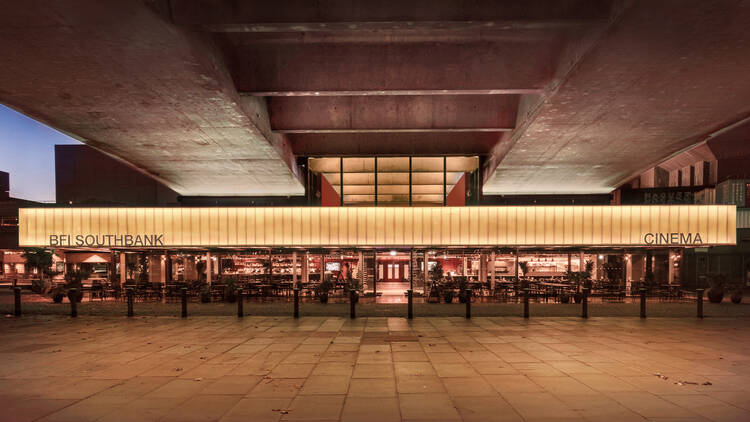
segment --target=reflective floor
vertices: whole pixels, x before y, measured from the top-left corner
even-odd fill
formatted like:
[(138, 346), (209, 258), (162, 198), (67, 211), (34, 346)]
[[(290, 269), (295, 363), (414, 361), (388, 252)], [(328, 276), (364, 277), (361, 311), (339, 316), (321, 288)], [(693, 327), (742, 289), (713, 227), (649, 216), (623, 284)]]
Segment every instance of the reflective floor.
[(411, 321), (401, 318), (375, 318), (307, 317), (297, 320), (285, 317), (198, 317), (185, 320), (175, 318), (33, 317), (0, 319), (0, 420), (4, 421), (308, 421), (703, 421), (750, 421), (750, 326), (747, 319), (713, 318), (704, 320), (663, 318), (643, 320), (635, 318), (548, 318), (525, 321), (519, 318), (422, 318)]

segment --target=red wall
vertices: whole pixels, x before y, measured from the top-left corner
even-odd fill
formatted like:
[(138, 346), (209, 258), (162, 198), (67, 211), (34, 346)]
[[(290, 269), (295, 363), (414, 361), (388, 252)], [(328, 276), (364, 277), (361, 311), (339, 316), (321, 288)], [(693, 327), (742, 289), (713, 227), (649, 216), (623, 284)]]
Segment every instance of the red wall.
[(321, 174), (320, 178), (321, 194), (321, 206), (335, 206), (337, 207), (341, 205), (340, 198), (338, 194), (329, 182)]
[(446, 201), (446, 206), (465, 206), (466, 198), (466, 178), (468, 174), (464, 173), (448, 195)]

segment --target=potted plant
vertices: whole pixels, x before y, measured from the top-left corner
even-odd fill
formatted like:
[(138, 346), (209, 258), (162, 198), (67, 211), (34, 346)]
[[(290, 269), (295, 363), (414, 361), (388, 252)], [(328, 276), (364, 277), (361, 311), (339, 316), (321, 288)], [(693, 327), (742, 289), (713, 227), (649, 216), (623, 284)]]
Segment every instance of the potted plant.
[(206, 284), (204, 285), (203, 285), (200, 291), (200, 299), (201, 303), (210, 303), (211, 301), (211, 291), (210, 287)]
[(732, 303), (739, 304), (742, 302), (743, 294), (743, 292), (741, 288), (734, 290), (731, 295), (731, 299)]
[(452, 303), (454, 295), (454, 292), (452, 288), (447, 288), (443, 290), (443, 299), (445, 303)]
[(52, 290), (51, 295), (52, 299), (54, 303), (62, 303), (63, 300), (66, 294), (64, 285), (60, 284), (59, 284)]
[[(83, 280), (89, 278), (89, 273), (85, 271), (79, 270), (74, 270), (66, 273), (65, 278), (66, 282), (65, 287), (67, 296), (71, 302), (74, 300), (77, 302), (81, 302), (83, 297), (82, 284)], [(72, 289), (76, 289), (76, 293), (74, 297), (73, 295)]]
[(445, 279), (441, 287), (441, 291), (443, 299), (445, 303), (452, 303), (454, 296), (454, 291), (455, 285), (452, 277), (450, 277)]
[(575, 303), (581, 303), (582, 301), (583, 295), (581, 291), (581, 286), (591, 288), (591, 274), (593, 270), (593, 263), (590, 261), (586, 261), (585, 265), (585, 269), (582, 271), (574, 272), (569, 270), (567, 274), (568, 279), (571, 285), (575, 285), (575, 290), (573, 297)]
[(458, 280), (457, 286), (458, 288), (458, 298), (460, 303), (467, 303), (469, 300), (466, 289), (468, 288), (468, 282), (467, 282), (465, 277), (463, 277)]
[(205, 261), (201, 261), (203, 260), (197, 262), (195, 266), (197, 274), (198, 274), (198, 281), (202, 281), (206, 279), (206, 275), (205, 273), (206, 269), (206, 265)]
[(520, 268), (523, 275), (523, 276), (527, 276), (528, 270), (528, 262), (524, 261), (519, 261), (518, 264), (519, 268)]
[(441, 261), (435, 261), (435, 265), (429, 271), (430, 280), (432, 281), (428, 297), (428, 303), (439, 303), (441, 295), (441, 286), (443, 282), (443, 270)]
[(315, 292), (321, 303), (326, 304), (329, 298), (329, 292), (333, 287), (330, 280), (324, 278), (315, 288)]
[(149, 281), (148, 268), (148, 256), (142, 252), (139, 256), (138, 268), (139, 274), (138, 279), (138, 283), (141, 284), (147, 283)]
[(224, 297), (225, 301), (230, 302), (228, 303), (233, 303), (237, 301), (237, 278), (229, 276), (224, 279), (225, 285)]
[(726, 284), (726, 279), (723, 274), (719, 274), (714, 276), (710, 280), (710, 287), (707, 293), (708, 298), (711, 303), (722, 303), (724, 295), (724, 291)]
[(354, 303), (358, 303), (359, 297), (362, 290), (362, 284), (359, 280), (355, 279), (349, 278), (349, 286), (351, 298), (354, 302)]
[(53, 252), (44, 248), (26, 248), (22, 255), (30, 269), (36, 269), (39, 275), (39, 279), (32, 280), (32, 292), (39, 294), (44, 294), (48, 292), (49, 286), (45, 280), (45, 274), (48, 273), (53, 263)]
[(730, 298), (732, 303), (739, 304), (742, 302), (743, 294), (743, 288), (742, 284), (743, 284), (741, 280), (733, 280), (728, 287), (730, 291)]

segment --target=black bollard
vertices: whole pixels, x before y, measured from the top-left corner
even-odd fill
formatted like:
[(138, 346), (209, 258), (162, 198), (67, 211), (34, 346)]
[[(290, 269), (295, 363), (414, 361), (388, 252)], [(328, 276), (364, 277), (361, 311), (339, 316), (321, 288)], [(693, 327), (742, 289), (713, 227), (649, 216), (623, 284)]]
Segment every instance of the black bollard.
[(588, 318), (588, 301), (589, 289), (587, 288), (583, 288), (582, 291), (582, 318)]
[(21, 290), (19, 287), (15, 287), (14, 289), (15, 305), (15, 310), (14, 315), (19, 318), (22, 314), (21, 305)]
[(126, 290), (127, 302), (127, 316), (129, 317), (133, 317), (134, 315), (134, 309), (133, 305), (134, 297), (134, 292), (132, 288), (127, 288)]
[(293, 317), (296, 319), (300, 318), (299, 317), (299, 293), (300, 289), (298, 288), (294, 288), (294, 304)]
[(697, 304), (697, 317), (702, 319), (704, 317), (703, 308), (703, 300), (704, 290), (706, 289), (700, 288), (696, 290)]
[(182, 318), (187, 318), (187, 288), (183, 287), (182, 289), (181, 287), (181, 302), (182, 306), (181, 315)]
[(411, 289), (407, 290), (408, 307), (407, 318), (409, 319), (413, 319), (413, 291), (414, 290)]
[(356, 317), (355, 302), (355, 292), (354, 288), (349, 290), (350, 308), (350, 317), (351, 319), (355, 319)]
[(244, 316), (243, 301), (243, 289), (238, 287), (237, 292), (237, 315), (240, 319)]
[(465, 318), (467, 319), (471, 319), (471, 308), (472, 290), (467, 288), (465, 291), (466, 297), (466, 305)]
[(77, 317), (77, 289), (75, 288), (71, 288), (68, 295), (71, 305), (71, 317)]
[(523, 317), (526, 319), (530, 318), (529, 317), (529, 292), (530, 294), (529, 288), (525, 288), (523, 289), (524, 295), (524, 306)]
[(646, 318), (646, 289), (644, 288), (640, 288), (640, 318)]

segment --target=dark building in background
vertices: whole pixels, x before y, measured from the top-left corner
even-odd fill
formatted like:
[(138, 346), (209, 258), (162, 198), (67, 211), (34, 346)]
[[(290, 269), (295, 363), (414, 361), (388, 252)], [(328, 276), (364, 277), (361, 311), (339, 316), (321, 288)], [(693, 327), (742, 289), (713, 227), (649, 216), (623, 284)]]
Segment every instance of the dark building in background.
[(18, 229), (18, 208), (40, 206), (37, 202), (10, 197), (10, 175), (6, 172), (0, 171), (0, 276), (5, 276), (7, 272), (13, 271), (17, 264), (23, 264), (24, 262), (20, 256), (18, 249), (19, 232)]
[(168, 205), (177, 203), (177, 193), (160, 182), (117, 160), (86, 145), (55, 145), (56, 200), (58, 204), (113, 206), (119, 205), (146, 206)]
[(721, 274), (733, 282), (742, 281), (746, 286), (750, 286), (750, 120), (746, 119), (739, 124), (713, 134), (705, 141), (648, 169), (612, 193), (612, 204), (635, 205), (667, 204), (672, 205), (697, 204), (729, 204), (737, 206), (737, 246), (716, 246), (709, 248), (685, 248), (680, 265), (683, 285), (690, 287), (707, 285), (712, 277)]

